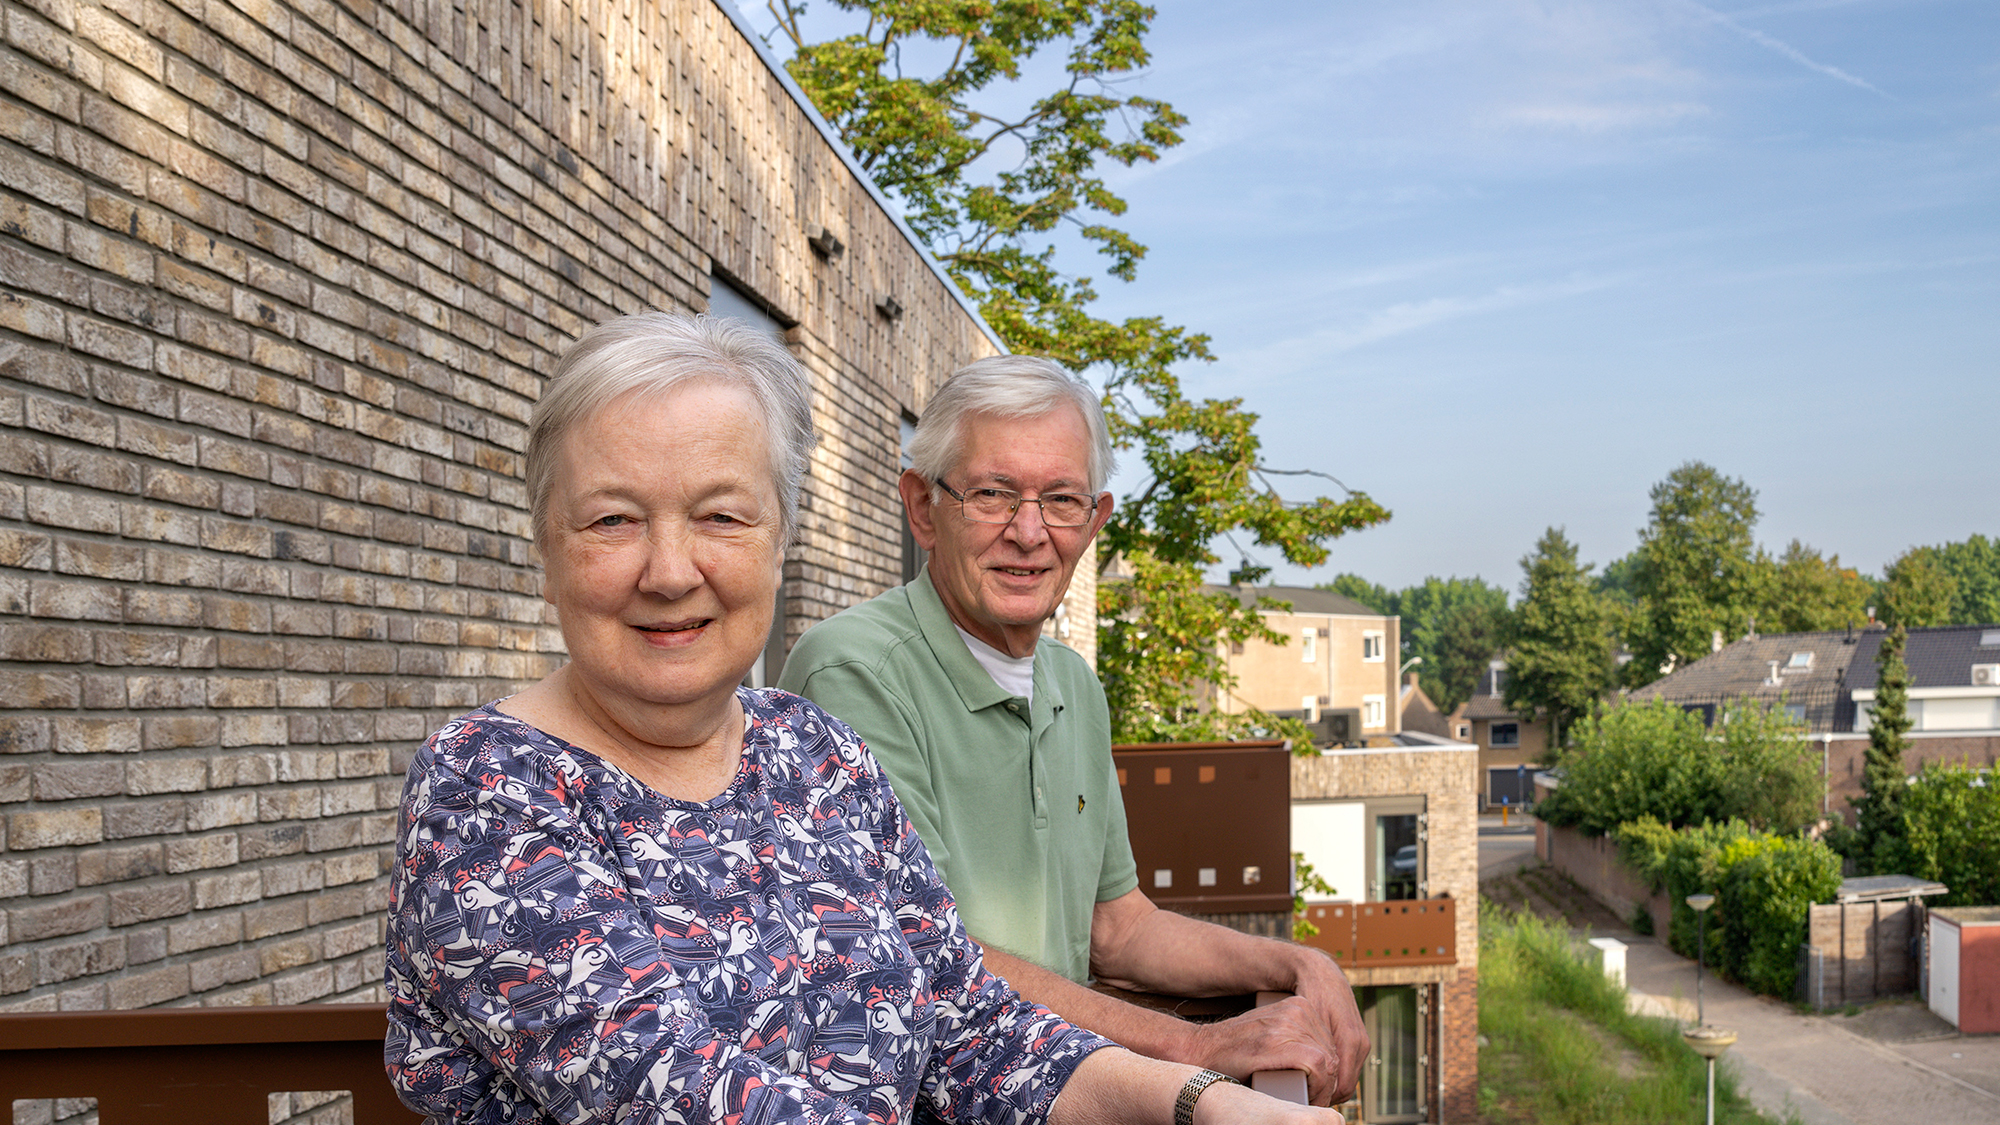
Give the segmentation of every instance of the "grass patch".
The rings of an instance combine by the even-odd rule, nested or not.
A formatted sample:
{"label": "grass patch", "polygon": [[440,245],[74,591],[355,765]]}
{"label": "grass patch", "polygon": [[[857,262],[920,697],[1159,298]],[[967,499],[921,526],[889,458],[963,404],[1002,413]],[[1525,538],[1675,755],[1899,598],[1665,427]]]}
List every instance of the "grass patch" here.
{"label": "grass patch", "polygon": [[[1575,951],[1569,930],[1525,913],[1511,913],[1482,901],[1479,1024],[1490,1045],[1481,1051],[1479,1110],[1490,1125],[1545,1123],[1552,1125],[1653,1125],[1661,1121],[1703,1121],[1707,1072],[1703,1061],[1682,1042],[1676,1022],[1626,1012],[1625,994]],[[1717,1123],[1769,1123],[1741,1094],[1727,1068],[1717,1069]]]}

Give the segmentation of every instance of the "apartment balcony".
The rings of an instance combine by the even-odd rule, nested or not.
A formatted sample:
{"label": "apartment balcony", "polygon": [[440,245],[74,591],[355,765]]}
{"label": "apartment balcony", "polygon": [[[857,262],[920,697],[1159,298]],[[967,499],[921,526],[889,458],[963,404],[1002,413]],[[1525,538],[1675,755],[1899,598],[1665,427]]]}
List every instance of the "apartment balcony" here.
{"label": "apartment balcony", "polygon": [[1309,905],[1304,917],[1320,931],[1314,936],[1304,939],[1304,943],[1326,951],[1345,971],[1416,966],[1448,966],[1456,963],[1457,901],[1449,898],[1356,903],[1342,902]]}

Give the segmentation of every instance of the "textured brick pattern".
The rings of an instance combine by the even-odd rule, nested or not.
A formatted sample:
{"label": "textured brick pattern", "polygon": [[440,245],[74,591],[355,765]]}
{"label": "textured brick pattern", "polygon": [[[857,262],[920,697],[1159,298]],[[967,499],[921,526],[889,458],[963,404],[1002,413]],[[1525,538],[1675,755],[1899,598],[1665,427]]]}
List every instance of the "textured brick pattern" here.
{"label": "textured brick pattern", "polygon": [[1449,750],[1411,749],[1336,752],[1292,759],[1292,796],[1294,800],[1339,799],[1425,795],[1427,812],[1426,887],[1428,895],[1457,899],[1455,965],[1353,970],[1348,975],[1356,986],[1413,984],[1427,991],[1425,1097],[1432,1122],[1463,1122],[1477,1119],[1478,842],[1477,837],[1477,750],[1471,747]]}
{"label": "textured brick pattern", "polygon": [[[897,581],[896,418],[920,407],[935,375],[994,349],[711,0],[444,3],[440,0],[0,0],[0,1006],[31,1009],[293,1002],[374,996],[399,779],[416,744],[443,719],[548,673],[562,657],[532,559],[520,461],[530,408],[565,341],[599,318],[644,307],[704,309],[712,275],[727,276],[768,305],[815,376],[825,430],[786,587],[789,632]],[[837,264],[812,256],[807,225],[831,227],[849,248]],[[873,306],[886,293],[908,310],[892,323]]]}

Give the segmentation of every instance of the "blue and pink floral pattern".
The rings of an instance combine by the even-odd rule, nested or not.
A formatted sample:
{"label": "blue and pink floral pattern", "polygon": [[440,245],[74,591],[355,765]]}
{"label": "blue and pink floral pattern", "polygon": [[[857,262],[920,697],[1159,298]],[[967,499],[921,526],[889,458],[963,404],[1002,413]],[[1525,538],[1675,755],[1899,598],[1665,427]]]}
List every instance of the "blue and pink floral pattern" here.
{"label": "blue and pink floral pattern", "polygon": [[738,695],[749,717],[742,763],[729,788],[703,805],[668,799],[591,754],[487,706],[453,721],[433,735],[410,766],[388,928],[389,1072],[406,1103],[441,1122],[679,1123],[894,1122],[908,1120],[919,1097],[946,1121],[1038,1124],[1079,1062],[1106,1042],[1023,1000],[985,970],[948,893],[872,757],[854,733],[808,702],[781,692],[744,690]]}

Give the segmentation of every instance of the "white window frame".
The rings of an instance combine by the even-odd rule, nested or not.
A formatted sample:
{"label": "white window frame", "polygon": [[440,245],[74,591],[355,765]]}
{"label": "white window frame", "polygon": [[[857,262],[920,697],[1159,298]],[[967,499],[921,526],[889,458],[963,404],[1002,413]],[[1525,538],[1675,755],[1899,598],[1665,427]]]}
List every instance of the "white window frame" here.
{"label": "white window frame", "polygon": [[1309,626],[1302,629],[1301,634],[1301,659],[1303,663],[1315,663],[1317,658],[1317,650],[1318,628]]}
{"label": "white window frame", "polygon": [[1382,694],[1365,694],[1361,697],[1362,709],[1361,726],[1365,728],[1386,728],[1386,696]]}
{"label": "white window frame", "polygon": [[1385,661],[1385,632],[1380,630],[1364,630],[1362,634],[1362,659],[1364,663],[1380,663]]}

